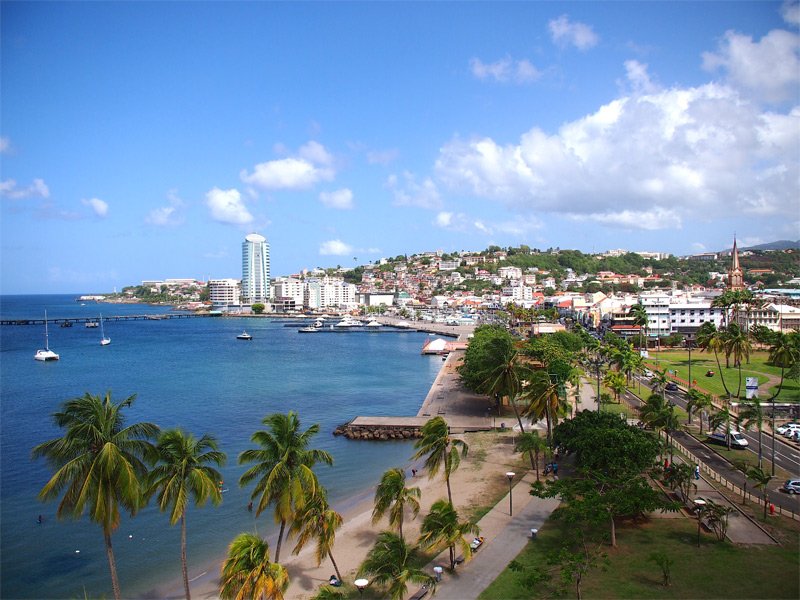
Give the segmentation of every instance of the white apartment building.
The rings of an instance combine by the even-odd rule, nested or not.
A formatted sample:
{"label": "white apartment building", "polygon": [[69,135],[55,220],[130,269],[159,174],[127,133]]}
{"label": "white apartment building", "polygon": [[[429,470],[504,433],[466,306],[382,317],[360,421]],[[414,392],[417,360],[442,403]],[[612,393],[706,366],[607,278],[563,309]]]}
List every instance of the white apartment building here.
{"label": "white apartment building", "polygon": [[242,302],[251,304],[259,302],[263,303],[269,301],[270,285],[270,268],[269,245],[264,237],[255,233],[246,236],[245,240],[242,244]]}
{"label": "white apartment building", "polygon": [[238,305],[240,302],[240,280],[227,278],[229,279],[210,279],[208,283],[210,300],[214,306]]}
{"label": "white apartment building", "polygon": [[506,267],[502,267],[498,269],[498,274],[501,278],[506,279],[517,280],[522,278],[522,272],[521,268],[512,266],[508,266]]}
{"label": "white apartment building", "polygon": [[760,308],[751,309],[750,311],[740,310],[737,315],[736,320],[742,327],[765,326],[774,331],[780,331],[787,332],[793,330],[800,330],[800,308],[788,305],[770,303]]}
{"label": "white apartment building", "polygon": [[688,334],[693,333],[706,322],[712,321],[717,327],[721,326],[724,311],[720,308],[711,306],[711,300],[685,296],[673,296],[666,294],[641,294],[638,301],[645,309],[648,315],[648,321],[647,328],[649,336],[655,337],[678,333]]}
{"label": "white apartment building", "polygon": [[341,279],[326,277],[322,278],[313,278],[306,280],[306,285],[304,289],[304,305],[308,308],[314,310],[332,308],[339,308],[350,309],[356,306],[358,291],[356,285],[346,283]]}
{"label": "white apartment building", "polygon": [[518,285],[520,286],[512,286],[504,287],[501,289],[500,304],[505,305],[511,303],[523,304],[526,302],[534,301],[533,288],[526,286]]}
{"label": "white apartment building", "polygon": [[271,286],[273,298],[290,298],[294,300],[294,304],[298,307],[303,306],[304,300],[304,289],[305,285],[303,281],[297,278],[285,277],[275,279]]}

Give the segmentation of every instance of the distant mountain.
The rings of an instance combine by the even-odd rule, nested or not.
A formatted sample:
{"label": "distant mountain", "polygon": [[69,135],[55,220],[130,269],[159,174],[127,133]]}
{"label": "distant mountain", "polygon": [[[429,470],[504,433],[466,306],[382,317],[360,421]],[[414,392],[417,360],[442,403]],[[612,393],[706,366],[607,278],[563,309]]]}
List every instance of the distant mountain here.
{"label": "distant mountain", "polygon": [[757,245],[746,248],[741,248],[741,250],[777,250],[796,249],[800,249],[800,240],[797,241],[782,240],[773,242]]}

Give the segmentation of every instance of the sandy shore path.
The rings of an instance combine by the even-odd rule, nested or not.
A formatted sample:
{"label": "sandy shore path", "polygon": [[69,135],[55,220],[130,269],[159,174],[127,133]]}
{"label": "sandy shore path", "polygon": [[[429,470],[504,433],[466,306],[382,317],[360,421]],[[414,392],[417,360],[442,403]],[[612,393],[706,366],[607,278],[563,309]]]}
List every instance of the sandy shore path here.
{"label": "sandy shore path", "polygon": [[[456,436],[466,441],[470,447],[468,455],[451,478],[451,486],[456,507],[462,519],[473,517],[477,509],[493,504],[503,497],[508,485],[504,472],[515,469],[521,475],[524,471],[524,463],[519,455],[513,453],[513,431],[472,433]],[[385,519],[373,526],[371,520],[373,505],[371,497],[362,501],[344,514],[344,524],[337,532],[334,557],[345,580],[352,583],[359,566],[374,543],[379,532],[389,527]],[[297,600],[310,598],[326,583],[334,570],[328,559],[317,568],[313,546],[309,546],[296,556],[289,554],[294,543],[291,539],[283,544],[281,561],[290,575],[290,586],[284,597]],[[416,464],[417,476],[412,478],[409,468],[407,472],[407,485],[420,487],[422,493],[420,516],[413,521],[409,513],[403,529],[407,540],[415,542],[419,534],[419,528],[423,517],[435,501],[446,498],[446,487],[441,473],[431,480],[420,464]],[[192,583],[192,597],[207,599],[218,598],[218,581],[219,565],[215,572]],[[364,442],[366,452],[369,445],[382,442]],[[264,514],[262,518],[271,519],[271,514]]]}

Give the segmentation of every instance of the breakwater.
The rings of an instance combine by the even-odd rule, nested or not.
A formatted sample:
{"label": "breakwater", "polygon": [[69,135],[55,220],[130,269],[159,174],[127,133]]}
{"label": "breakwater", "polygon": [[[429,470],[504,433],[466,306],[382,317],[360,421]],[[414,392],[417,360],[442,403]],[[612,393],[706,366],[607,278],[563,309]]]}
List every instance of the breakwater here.
{"label": "breakwater", "polygon": [[421,437],[420,430],[421,425],[417,424],[399,422],[394,425],[390,425],[375,423],[355,424],[355,420],[341,425],[336,428],[333,433],[336,436],[343,436],[348,439],[354,440],[377,441],[402,440],[414,439]]}

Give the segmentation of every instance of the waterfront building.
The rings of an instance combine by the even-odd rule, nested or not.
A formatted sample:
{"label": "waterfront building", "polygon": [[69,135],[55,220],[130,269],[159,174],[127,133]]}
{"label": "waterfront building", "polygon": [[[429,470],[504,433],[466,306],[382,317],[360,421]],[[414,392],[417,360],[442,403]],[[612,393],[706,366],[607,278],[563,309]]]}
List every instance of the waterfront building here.
{"label": "waterfront building", "polygon": [[312,310],[332,308],[351,309],[357,306],[357,287],[353,284],[345,283],[341,278],[331,278],[327,276],[323,278],[311,278],[307,280],[304,292],[304,306]]}
{"label": "waterfront building", "polygon": [[241,292],[239,280],[227,278],[228,279],[212,279],[208,281],[209,291],[209,298],[214,306],[238,305],[240,301]]}
{"label": "waterfront building", "polygon": [[[272,285],[272,292],[271,296],[277,300],[279,298],[287,299],[291,298],[296,307],[302,307],[304,303],[304,293],[305,283],[300,279],[292,277],[281,277],[275,279]],[[284,306],[287,304],[284,302]]]}
{"label": "waterfront building", "polygon": [[270,283],[270,267],[269,246],[265,237],[259,234],[253,233],[246,236],[245,240],[242,244],[242,301],[249,304],[256,303],[263,303],[269,301]]}

